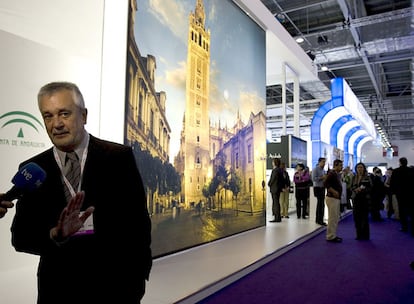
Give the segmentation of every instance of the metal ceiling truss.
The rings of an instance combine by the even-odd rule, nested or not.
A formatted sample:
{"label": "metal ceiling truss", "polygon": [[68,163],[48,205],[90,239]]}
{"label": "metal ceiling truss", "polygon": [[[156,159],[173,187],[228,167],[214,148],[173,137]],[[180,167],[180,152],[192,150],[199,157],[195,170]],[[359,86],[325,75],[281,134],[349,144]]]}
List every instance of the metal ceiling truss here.
{"label": "metal ceiling truss", "polygon": [[[413,97],[414,77],[414,40],[413,31],[414,23],[412,1],[406,0],[260,0],[294,38],[302,37],[304,41],[300,45],[318,67],[319,82],[300,83],[300,113],[310,118],[323,102],[330,99],[330,80],[335,77],[344,77],[374,122],[379,122],[383,127],[390,140],[414,140],[414,101]],[[281,85],[267,86],[267,105],[281,104]],[[292,102],[292,86],[287,85],[287,103]],[[322,66],[327,67],[328,71],[322,71]]]}

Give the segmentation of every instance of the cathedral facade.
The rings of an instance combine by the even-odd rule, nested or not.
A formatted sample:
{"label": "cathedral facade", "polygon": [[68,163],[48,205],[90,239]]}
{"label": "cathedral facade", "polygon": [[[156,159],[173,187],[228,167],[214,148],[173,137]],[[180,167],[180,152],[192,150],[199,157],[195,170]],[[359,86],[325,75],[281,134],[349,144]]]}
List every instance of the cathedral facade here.
{"label": "cathedral facade", "polygon": [[[188,45],[186,83],[186,106],[180,140],[180,151],[174,160],[174,164],[181,177],[182,200],[185,205],[189,206],[206,199],[203,189],[210,182],[217,172],[217,155],[225,158],[225,168],[228,174],[237,174],[241,179],[240,205],[248,204],[242,208],[252,212],[264,209],[264,201],[262,183],[265,178],[264,161],[261,157],[266,154],[265,140],[265,116],[263,112],[250,115],[249,122],[245,125],[238,114],[235,118],[235,124],[229,128],[211,124],[209,119],[210,87],[210,30],[205,28],[205,12],[202,0],[197,0],[195,11],[189,15]],[[216,200],[232,201],[235,195],[229,191],[223,191],[216,194]]]}

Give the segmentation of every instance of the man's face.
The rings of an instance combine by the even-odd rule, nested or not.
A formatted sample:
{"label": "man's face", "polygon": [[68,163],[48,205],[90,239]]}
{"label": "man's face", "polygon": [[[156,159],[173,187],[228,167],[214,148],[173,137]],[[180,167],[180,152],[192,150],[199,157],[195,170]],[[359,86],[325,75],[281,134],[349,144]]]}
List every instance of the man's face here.
{"label": "man's face", "polygon": [[82,141],[84,134],[84,126],[86,123],[87,113],[87,109],[82,109],[75,104],[74,97],[70,91],[66,90],[62,90],[49,95],[43,96],[39,103],[39,108],[43,118],[48,135],[52,142],[58,149],[66,152],[75,149]]}

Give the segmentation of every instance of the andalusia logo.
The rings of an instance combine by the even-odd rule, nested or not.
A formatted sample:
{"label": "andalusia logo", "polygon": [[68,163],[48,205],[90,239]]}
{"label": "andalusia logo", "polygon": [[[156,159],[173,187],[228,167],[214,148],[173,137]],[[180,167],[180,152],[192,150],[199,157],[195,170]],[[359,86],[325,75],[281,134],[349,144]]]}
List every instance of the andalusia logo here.
{"label": "andalusia logo", "polygon": [[22,111],[10,111],[0,116],[1,129],[2,129],[12,124],[21,124],[18,131],[17,136],[19,138],[24,138],[23,126],[25,125],[30,127],[39,132],[39,127],[44,129],[42,122],[34,116],[32,114]]}

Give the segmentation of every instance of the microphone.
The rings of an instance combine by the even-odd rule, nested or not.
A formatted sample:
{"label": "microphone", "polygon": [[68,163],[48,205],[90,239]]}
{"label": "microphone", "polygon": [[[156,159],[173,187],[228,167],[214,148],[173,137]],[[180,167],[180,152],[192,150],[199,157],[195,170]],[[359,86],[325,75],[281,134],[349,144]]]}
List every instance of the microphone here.
{"label": "microphone", "polygon": [[13,178],[11,182],[15,185],[11,189],[4,194],[0,196],[0,201],[11,201],[20,198],[24,193],[28,191],[32,191],[36,189],[43,183],[46,178],[46,173],[40,166],[33,162],[30,162],[20,168]]}

